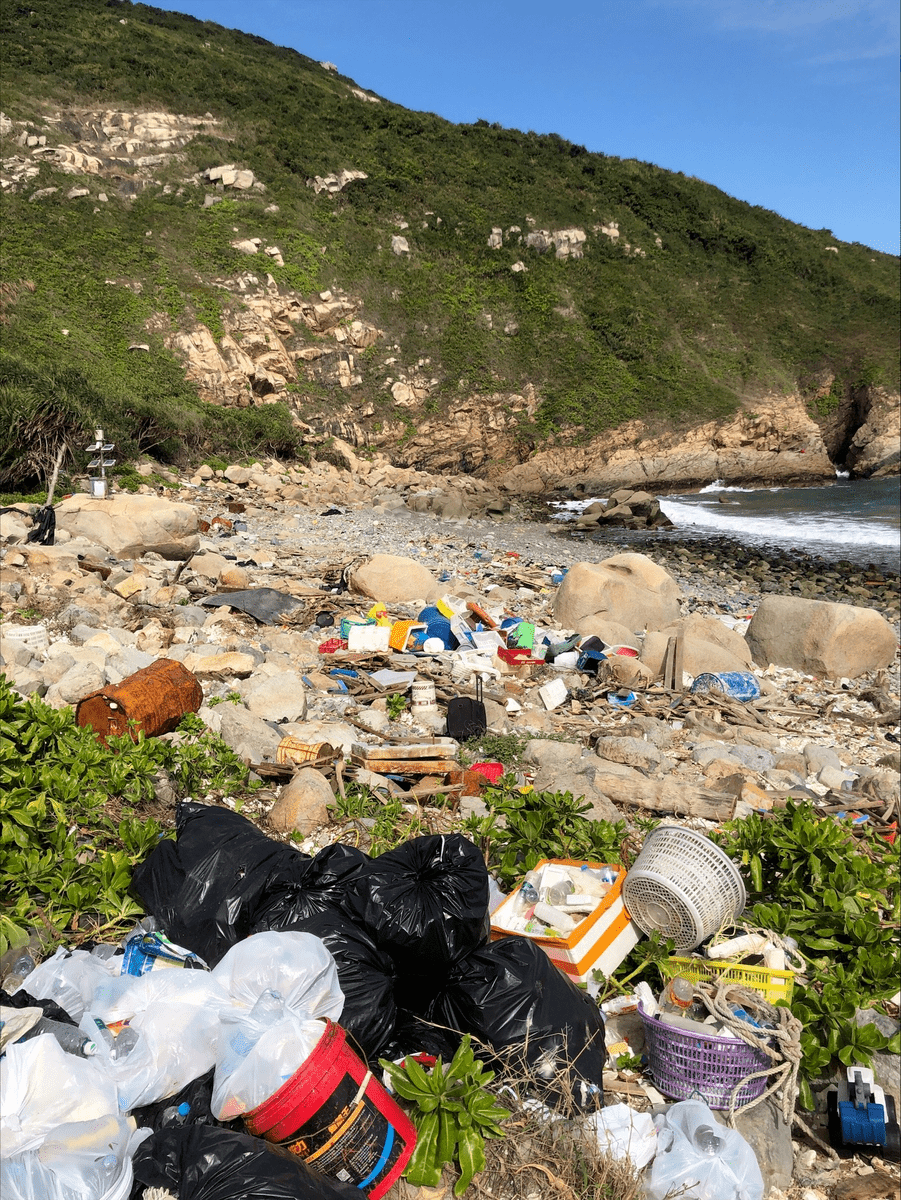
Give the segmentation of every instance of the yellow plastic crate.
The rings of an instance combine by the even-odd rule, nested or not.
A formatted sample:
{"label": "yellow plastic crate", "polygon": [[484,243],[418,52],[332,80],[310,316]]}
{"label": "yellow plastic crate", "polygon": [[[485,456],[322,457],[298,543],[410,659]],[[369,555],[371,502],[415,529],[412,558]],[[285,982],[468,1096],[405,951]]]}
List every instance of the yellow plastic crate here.
{"label": "yellow plastic crate", "polygon": [[728,982],[758,990],[769,1003],[774,1004],[781,1000],[791,1003],[794,983],[794,972],[787,970],[777,970],[761,966],[751,966],[726,960],[709,960],[691,957],[672,957],[661,965],[668,976],[682,975],[694,982],[707,979],[712,980],[724,979]]}

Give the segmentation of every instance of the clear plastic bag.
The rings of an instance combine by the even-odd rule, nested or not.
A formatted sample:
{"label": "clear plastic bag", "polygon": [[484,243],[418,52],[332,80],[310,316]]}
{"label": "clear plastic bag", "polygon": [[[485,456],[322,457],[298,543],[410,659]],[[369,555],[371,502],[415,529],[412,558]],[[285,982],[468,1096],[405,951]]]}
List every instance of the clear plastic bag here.
{"label": "clear plastic bag", "polygon": [[[97,1056],[118,1086],[120,1106],[123,1112],[173,1095],[215,1065],[221,1012],[230,1007],[229,998],[209,972],[170,970],[150,973],[141,977],[121,976],[97,989],[91,1010],[79,1025],[84,1032],[100,1033]],[[111,1046],[96,1027],[96,1019],[108,1026],[124,1022],[138,1040],[126,1055],[113,1055]]]}
{"label": "clear plastic bag", "polygon": [[77,1022],[89,1006],[97,987],[119,974],[121,959],[104,959],[82,950],[68,951],[60,947],[53,956],[39,965],[30,973],[16,991],[25,990],[36,999],[51,999]]}
{"label": "clear plastic bag", "polygon": [[674,1103],[658,1121],[658,1149],[645,1185],[647,1200],[664,1200],[671,1194],[677,1194],[685,1200],[762,1200],[764,1189],[763,1179],[754,1151],[741,1134],[720,1124],[705,1103],[693,1100]]}
{"label": "clear plastic bag", "polygon": [[254,1109],[277,1091],[297,1071],[313,1050],[325,1031],[326,1025],[323,1020],[297,1014],[286,1006],[281,996],[273,990],[265,990],[250,1012],[233,1010],[224,1013],[211,1104],[212,1115],[221,1120],[230,1120]]}
{"label": "clear plastic bag", "polygon": [[239,1007],[252,1008],[266,989],[271,989],[281,996],[287,1009],[305,1018],[328,1018],[337,1021],[343,1009],[344,997],[340,987],[335,960],[322,940],[309,933],[265,931],[247,937],[229,950],[210,974]]}
{"label": "clear plastic bag", "polygon": [[122,1117],[109,1116],[88,1121],[68,1123],[54,1129],[38,1149],[0,1161],[0,1189],[5,1200],[127,1200],[133,1184],[132,1156],[137,1146],[152,1135],[148,1129],[132,1130],[132,1123]]}
{"label": "clear plastic bag", "polygon": [[40,1146],[59,1125],[120,1116],[116,1083],[95,1059],[85,1059],[66,1053],[52,1035],[45,1034],[28,1041],[12,1044],[0,1062],[0,1154],[3,1158],[24,1154]]}
{"label": "clear plastic bag", "polygon": [[597,1137],[599,1147],[602,1152],[617,1160],[628,1158],[636,1170],[642,1170],[654,1157],[657,1147],[657,1135],[651,1116],[646,1113],[639,1113],[624,1103],[608,1106],[588,1115],[583,1122],[585,1126],[592,1129]]}

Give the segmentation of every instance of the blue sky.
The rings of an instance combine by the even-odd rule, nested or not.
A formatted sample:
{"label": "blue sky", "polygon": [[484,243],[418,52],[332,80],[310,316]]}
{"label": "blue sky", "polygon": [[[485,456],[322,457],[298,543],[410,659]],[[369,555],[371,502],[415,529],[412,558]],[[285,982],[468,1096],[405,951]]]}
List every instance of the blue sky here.
{"label": "blue sky", "polygon": [[482,119],[521,129],[557,133],[594,151],[647,161],[703,179],[739,198],[841,239],[899,253],[898,4],[893,0],[579,0],[557,5],[531,0],[189,0],[160,5],[290,46],[315,59],[331,61],[360,85],[409,108],[434,112],[454,122]]}

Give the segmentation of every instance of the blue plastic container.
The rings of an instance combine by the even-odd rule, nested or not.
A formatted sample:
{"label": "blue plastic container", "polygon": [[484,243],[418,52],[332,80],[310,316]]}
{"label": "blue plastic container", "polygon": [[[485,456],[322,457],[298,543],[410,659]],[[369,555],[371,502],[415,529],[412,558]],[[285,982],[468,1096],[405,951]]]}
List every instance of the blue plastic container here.
{"label": "blue plastic container", "polygon": [[746,702],[759,698],[761,694],[760,684],[754,675],[748,672],[723,672],[719,673],[702,673],[696,677],[690,690],[694,694],[702,693],[723,694],[740,701]]}

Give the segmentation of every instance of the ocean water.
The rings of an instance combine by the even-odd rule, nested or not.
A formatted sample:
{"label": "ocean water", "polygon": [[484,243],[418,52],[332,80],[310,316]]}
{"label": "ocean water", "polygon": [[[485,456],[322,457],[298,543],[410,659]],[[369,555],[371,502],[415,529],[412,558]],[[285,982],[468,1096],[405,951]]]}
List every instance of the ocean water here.
{"label": "ocean water", "polygon": [[[677,541],[721,536],[761,548],[769,546],[784,551],[796,550],[832,561],[846,560],[863,565],[873,564],[898,573],[901,559],[901,478],[896,476],[882,479],[853,481],[837,477],[835,484],[820,487],[755,489],[725,486],[717,480],[695,493],[659,495],[661,508],[677,527],[667,535]],[[553,517],[573,517],[599,496],[588,499],[551,505]],[[648,535],[642,532],[602,530],[604,539],[627,542],[635,546]]]}

